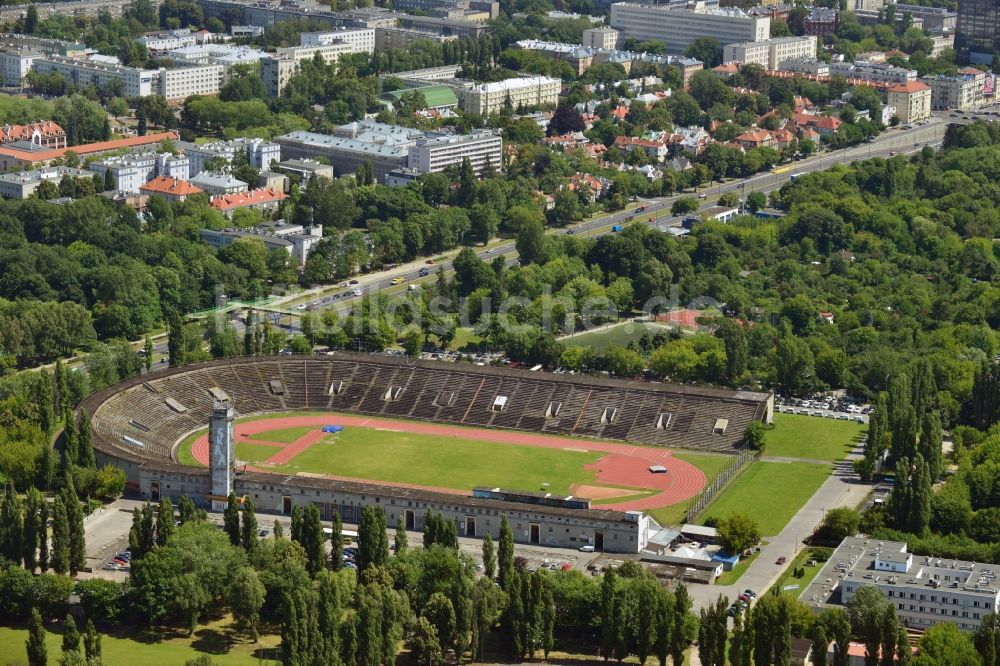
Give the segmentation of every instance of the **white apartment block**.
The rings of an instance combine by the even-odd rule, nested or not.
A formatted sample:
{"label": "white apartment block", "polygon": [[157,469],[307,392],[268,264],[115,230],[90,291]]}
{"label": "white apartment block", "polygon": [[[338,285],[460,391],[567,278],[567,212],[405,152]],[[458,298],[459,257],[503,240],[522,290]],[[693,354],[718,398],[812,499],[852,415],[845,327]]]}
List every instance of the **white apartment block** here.
{"label": "white apartment block", "polygon": [[918,71],[883,63],[857,61],[853,62],[834,62],[830,64],[830,74],[834,76],[838,75],[850,79],[858,79],[890,84],[903,84],[916,80]]}
{"label": "white apartment block", "polygon": [[466,112],[486,116],[500,111],[505,108],[518,109],[539,106],[553,106],[557,104],[562,85],[561,80],[543,76],[532,76],[476,85],[460,93],[461,105]]}
{"label": "white apartment block", "polygon": [[774,38],[757,42],[751,41],[725,45],[723,51],[723,63],[735,62],[742,65],[749,64],[756,64],[772,71],[777,70],[782,62],[792,59],[816,56],[817,40],[816,36]]}
{"label": "white apartment block", "polygon": [[0,51],[0,71],[3,77],[3,84],[9,86],[20,86],[27,75],[36,59],[43,57],[42,53],[28,49],[11,49]]}
{"label": "white apartment block", "polygon": [[226,66],[237,64],[257,63],[261,58],[267,56],[264,52],[250,47],[225,44],[208,43],[201,45],[192,45],[170,50],[166,53],[166,57],[177,63],[187,65],[197,65],[218,64]]}
{"label": "white apartment block", "polygon": [[205,164],[213,158],[221,157],[227,164],[231,164],[237,151],[242,151],[246,153],[249,163],[258,170],[269,170],[272,161],[281,161],[279,145],[262,139],[237,138],[229,141],[221,141],[205,144],[198,144],[183,142],[179,142],[175,144],[179,150],[183,151],[189,163],[189,174],[192,178],[201,174],[205,169]]}
{"label": "white apartment block", "polygon": [[814,57],[802,57],[785,60],[778,65],[778,70],[801,74],[805,74],[825,77],[830,75],[830,65],[827,63]]}
{"label": "white apartment block", "polygon": [[800,596],[800,601],[812,606],[822,607],[849,602],[860,587],[867,585],[879,589],[893,605],[901,623],[913,629],[926,629],[939,623],[949,622],[966,632],[974,632],[987,614],[995,612],[1000,604],[1000,591],[997,580],[998,567],[991,564],[915,555],[908,552],[906,542],[881,541],[865,537],[848,537],[837,548],[814,580]]}
{"label": "white apartment block", "polygon": [[963,74],[961,70],[958,76],[945,76],[941,75],[921,77],[919,81],[929,86],[931,90],[931,104],[933,109],[955,109],[966,110],[979,106],[985,101],[983,91],[986,76],[984,71],[974,70],[978,74],[972,75]]}
{"label": "white apartment block", "polygon": [[31,196],[40,184],[44,181],[53,181],[57,183],[65,176],[73,178],[92,178],[92,173],[88,171],[62,166],[46,167],[34,170],[11,173],[0,174],[0,196],[10,199],[25,199]]}
{"label": "white apartment block", "polygon": [[189,159],[182,155],[178,156],[167,153],[157,153],[147,152],[107,158],[89,164],[89,170],[105,177],[106,172],[111,172],[117,190],[134,194],[138,194],[142,186],[157,177],[167,177],[183,180],[189,179]]}
{"label": "white apartment block", "polygon": [[616,49],[618,46],[619,36],[619,32],[612,28],[605,27],[585,29],[582,34],[583,47],[602,49]]}
{"label": "white apartment block", "polygon": [[198,43],[199,39],[197,35],[189,30],[182,29],[164,32],[144,35],[136,40],[145,46],[149,51],[166,51],[194,45]]}
{"label": "white apartment block", "polygon": [[290,47],[276,49],[276,54],[261,59],[260,63],[261,77],[268,94],[271,98],[278,97],[292,76],[297,70],[301,61],[313,58],[318,53],[327,64],[336,63],[341,55],[355,52],[350,44],[339,42],[324,46]]}
{"label": "white apartment block", "polygon": [[757,42],[770,39],[770,18],[752,16],[738,8],[721,8],[699,0],[695,2],[652,5],[629,2],[620,2],[610,5],[610,26],[621,33],[622,38],[633,38],[641,41],[656,40],[664,43],[671,54],[682,54],[697,37],[711,37],[723,45],[748,41]]}
{"label": "white apartment block", "polygon": [[473,132],[467,135],[443,136],[418,140],[410,149],[408,157],[408,167],[424,173],[439,172],[452,165],[461,165],[464,159],[468,159],[474,171],[478,174],[488,167],[498,171],[502,165],[502,139],[499,133],[487,130]]}
{"label": "white apartment block", "polygon": [[375,46],[375,28],[364,28],[362,29],[344,29],[321,32],[304,32],[300,34],[300,46],[328,46],[335,43],[342,43],[349,44],[355,53],[373,53]]}
{"label": "white apartment block", "polygon": [[125,97],[140,97],[158,93],[169,100],[182,100],[192,95],[216,95],[223,84],[224,67],[216,65],[170,69],[149,70],[58,56],[50,56],[34,60],[33,68],[42,73],[59,73],[69,82],[79,87],[86,87],[92,83],[99,89],[104,88],[111,80],[121,80]]}

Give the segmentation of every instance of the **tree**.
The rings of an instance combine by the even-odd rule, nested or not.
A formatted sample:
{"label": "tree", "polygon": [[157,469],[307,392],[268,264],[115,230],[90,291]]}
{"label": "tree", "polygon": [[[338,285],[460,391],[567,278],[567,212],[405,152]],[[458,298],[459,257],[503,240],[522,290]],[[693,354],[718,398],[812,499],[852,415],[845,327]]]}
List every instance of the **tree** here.
{"label": "tree", "polygon": [[62,645],[61,649],[64,654],[70,652],[80,652],[81,635],[78,630],[72,614],[67,614],[64,623],[62,639]]}
{"label": "tree", "polygon": [[841,507],[827,511],[816,536],[824,542],[839,544],[844,538],[857,534],[860,523],[860,515],[857,510],[847,507]]}
{"label": "tree", "polygon": [[488,532],[484,537],[482,543],[482,556],[484,575],[487,579],[491,580],[495,579],[497,560],[493,540],[491,535]]}
{"label": "tree", "polygon": [[239,546],[241,542],[240,524],[239,517],[239,501],[234,491],[230,491],[227,500],[227,505],[223,513],[223,524],[224,530],[229,538],[231,544],[235,546]]}
{"label": "tree", "polygon": [[310,503],[305,510],[301,528],[301,542],[307,557],[307,570],[313,578],[321,571],[326,568],[326,559],[324,545],[324,536],[318,507],[314,504]]}
{"label": "tree", "polygon": [[455,638],[456,630],[456,618],[454,606],[449,598],[442,593],[436,592],[429,597],[424,609],[422,616],[429,620],[434,626],[442,648],[450,648]]}
{"label": "tree", "polygon": [[817,622],[814,626],[812,634],[812,646],[811,650],[812,656],[812,661],[814,666],[826,666],[826,660],[828,647],[829,643],[824,626],[821,622]]}
{"label": "tree", "polygon": [[88,663],[97,664],[102,663],[102,655],[101,636],[96,629],[92,619],[88,618],[86,624],[83,638],[84,646],[84,653]]}
{"label": "tree", "polygon": [[334,516],[331,528],[331,544],[330,569],[334,571],[339,571],[343,566],[343,546],[342,522],[338,511]]}
{"label": "tree", "polygon": [[255,513],[255,508],[251,498],[246,497],[244,501],[242,513],[242,520],[240,534],[240,544],[248,555],[252,555],[256,549],[258,544],[258,525]]}
{"label": "tree", "polygon": [[255,643],[258,639],[258,630],[259,612],[264,603],[266,590],[256,571],[250,567],[241,567],[234,575],[229,591],[229,604],[235,619],[246,628]]}
{"label": "tree", "polygon": [[548,135],[561,135],[573,132],[582,132],[587,128],[582,117],[572,106],[567,103],[561,103],[555,108],[547,129]]}
{"label": "tree", "polygon": [[129,535],[129,548],[133,562],[140,560],[153,548],[155,541],[154,520],[152,506],[147,502],[142,508],[136,507],[133,511],[133,520]]}
{"label": "tree", "polygon": [[79,466],[91,469],[96,468],[96,461],[93,446],[93,435],[90,417],[86,409],[81,409],[80,412],[77,431],[78,441],[78,457],[76,462]]}
{"label": "tree", "polygon": [[0,556],[9,561],[19,565],[22,561],[24,529],[23,520],[23,508],[16,492],[12,486],[8,485],[0,505]]}
{"label": "tree", "polygon": [[47,666],[47,650],[45,642],[45,630],[42,623],[42,619],[38,609],[33,607],[31,611],[28,629],[28,637],[26,643],[27,657],[29,666]]}
{"label": "tree", "polygon": [[411,645],[416,663],[420,666],[438,666],[443,660],[442,648],[434,625],[425,617],[420,617],[415,624],[411,641]]}
{"label": "tree", "polygon": [[156,520],[156,545],[161,546],[166,545],[174,529],[174,514],[172,502],[168,497],[163,497],[159,505]]}
{"label": "tree", "polygon": [[707,67],[713,67],[720,64],[721,56],[721,50],[719,42],[716,39],[707,37],[697,37],[685,50],[685,55],[690,58],[694,58],[700,60]]}
{"label": "tree", "polygon": [[689,616],[693,603],[685,585],[679,584],[674,595],[673,626],[671,632],[669,651],[675,666],[682,666],[684,659],[684,652],[693,639],[693,628]]}
{"label": "tree", "polygon": [[53,501],[51,551],[50,564],[54,572],[58,574],[66,574],[70,568],[70,529],[66,513],[65,505],[61,496],[57,496]]}
{"label": "tree", "polygon": [[727,611],[729,599],[720,594],[716,601],[700,611],[698,652],[701,663],[707,666],[726,666],[727,625]]}
{"label": "tree", "polygon": [[760,541],[760,531],[758,525],[746,513],[734,513],[722,519],[717,526],[720,544],[725,551],[732,555],[738,555]]}
{"label": "tree", "polygon": [[509,525],[506,514],[502,515],[499,537],[497,562],[498,566],[498,578],[501,589],[506,591],[514,573],[514,544],[513,533]]}
{"label": "tree", "polygon": [[398,519],[394,536],[394,552],[397,556],[403,553],[408,549],[408,540],[404,522],[402,518]]}
{"label": "tree", "polygon": [[517,232],[515,246],[523,265],[540,261],[543,257],[545,237],[541,219],[533,216],[524,223]]}
{"label": "tree", "polygon": [[949,666],[955,664],[961,664],[971,666],[982,664],[982,660],[976,650],[972,640],[969,635],[959,630],[956,624],[948,622],[943,622],[930,627],[919,640],[917,644],[919,652],[917,656],[910,661],[913,666]]}
{"label": "tree", "polygon": [[765,194],[761,192],[755,191],[747,195],[746,203],[745,203],[747,211],[754,213],[765,208],[767,204],[767,198]]}
{"label": "tree", "polygon": [[676,216],[691,213],[697,211],[699,207],[698,200],[693,197],[680,197],[673,202],[671,206],[671,215]]}
{"label": "tree", "polygon": [[388,543],[386,517],[383,508],[378,505],[366,505],[362,510],[358,530],[358,544],[357,563],[359,574],[363,573],[368,566],[384,566],[388,560]]}

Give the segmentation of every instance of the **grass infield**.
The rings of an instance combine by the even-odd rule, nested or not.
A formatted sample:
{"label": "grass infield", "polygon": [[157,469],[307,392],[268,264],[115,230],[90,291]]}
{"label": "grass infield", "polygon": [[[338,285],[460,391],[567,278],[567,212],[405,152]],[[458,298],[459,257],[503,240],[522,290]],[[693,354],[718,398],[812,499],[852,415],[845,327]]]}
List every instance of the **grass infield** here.
{"label": "grass infield", "polygon": [[833,461],[844,459],[851,449],[855,441],[867,430],[867,426],[854,422],[783,413],[774,413],[774,429],[767,431],[765,439],[765,456],[792,457],[816,460]]}

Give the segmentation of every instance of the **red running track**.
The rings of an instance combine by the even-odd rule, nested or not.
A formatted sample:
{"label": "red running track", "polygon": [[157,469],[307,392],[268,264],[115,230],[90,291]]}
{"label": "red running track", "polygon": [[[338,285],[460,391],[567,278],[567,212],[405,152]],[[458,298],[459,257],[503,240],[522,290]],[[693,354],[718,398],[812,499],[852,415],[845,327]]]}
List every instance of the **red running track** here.
{"label": "red running track", "polygon": [[[299,427],[317,427],[333,424],[444,437],[451,437],[516,445],[606,452],[597,462],[586,467],[596,471],[596,484],[658,490],[656,494],[636,500],[596,505],[595,508],[624,511],[653,509],[681,502],[697,495],[707,483],[704,473],[692,464],[674,457],[671,450],[617,443],[576,439],[504,430],[471,428],[412,421],[344,415],[330,413],[316,416],[277,417],[237,423],[234,428],[237,440],[267,431]],[[275,446],[281,449],[266,461],[265,465],[283,465],[308,448],[323,439],[325,434],[318,430],[306,434],[290,444],[257,440],[253,442]],[[192,456],[201,464],[207,466],[209,461],[208,434],[195,440],[192,446]],[[466,491],[393,482],[394,485],[465,495]],[[653,474],[648,471],[649,465],[663,465],[667,470],[667,474]],[[330,478],[368,481],[389,485],[385,482],[324,475]],[[254,468],[258,471],[269,471],[263,468]]]}

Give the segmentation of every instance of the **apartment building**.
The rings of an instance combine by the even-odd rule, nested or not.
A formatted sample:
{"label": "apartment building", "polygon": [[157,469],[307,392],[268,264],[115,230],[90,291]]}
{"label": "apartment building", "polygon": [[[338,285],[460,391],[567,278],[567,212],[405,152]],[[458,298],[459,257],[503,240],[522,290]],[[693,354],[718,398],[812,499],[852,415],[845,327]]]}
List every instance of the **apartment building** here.
{"label": "apartment building", "polygon": [[476,22],[460,19],[445,18],[430,16],[415,16],[403,14],[398,16],[397,21],[400,27],[424,30],[442,35],[478,39],[490,33],[490,27]]}
{"label": "apartment building", "polygon": [[189,159],[183,155],[174,155],[170,153],[142,152],[121,156],[111,157],[93,162],[88,167],[90,171],[106,178],[106,172],[111,173],[116,190],[132,194],[140,193],[142,186],[158,177],[167,177],[186,181],[189,176]]}
{"label": "apartment building", "polygon": [[158,80],[158,93],[169,101],[181,101],[190,96],[199,95],[217,95],[224,83],[226,67],[222,65],[205,65],[192,67],[184,67],[172,69],[160,69]]}
{"label": "apartment building", "polygon": [[[201,229],[200,234],[202,241],[213,247],[226,247],[241,238],[250,238],[260,240],[267,249],[282,249],[290,253],[299,265],[303,265],[312,249],[323,237],[323,226],[319,224],[308,226],[274,222],[247,229],[236,229],[230,228],[219,230]],[[229,210],[229,205],[238,201],[232,197],[215,197],[212,204],[221,210]],[[262,201],[271,197],[267,193],[257,194],[256,198]],[[254,198],[242,197],[241,202],[252,202]],[[223,202],[223,198],[229,201]]]}
{"label": "apartment building", "polygon": [[465,159],[469,160],[474,171],[478,174],[489,168],[499,170],[502,165],[502,139],[499,132],[488,130],[472,131],[469,135],[448,135],[421,139],[410,149],[408,157],[408,167],[423,173],[439,172],[452,165],[461,165]]}
{"label": "apartment building", "polygon": [[533,76],[508,79],[496,82],[475,85],[464,91],[460,96],[461,106],[466,112],[485,116],[496,113],[505,108],[509,108],[514,110],[539,106],[553,106],[557,103],[562,84],[559,79],[543,76]]}
{"label": "apartment building", "polygon": [[181,65],[204,65],[215,64],[230,67],[237,64],[257,64],[261,58],[267,56],[265,52],[250,47],[225,44],[208,43],[201,45],[193,45],[177,48],[166,52],[166,57]]}
{"label": "apartment building", "polygon": [[990,64],[993,58],[993,54],[1000,50],[1000,14],[996,0],[964,0],[959,4],[955,40],[955,48],[967,56],[974,63]]}
{"label": "apartment building", "polygon": [[50,120],[41,120],[23,125],[13,124],[15,125],[6,124],[0,127],[0,144],[6,145],[18,142],[24,142],[41,149],[58,149],[67,147],[67,134],[60,125]]}
{"label": "apartment building", "polygon": [[848,79],[857,79],[885,84],[905,84],[916,80],[918,71],[883,63],[858,61],[854,62],[831,62],[829,71],[831,76],[842,76]]}
{"label": "apartment building", "polygon": [[0,50],[0,72],[3,78],[2,83],[6,86],[21,86],[36,59],[44,56],[41,52],[26,48],[20,49],[15,48]]}
{"label": "apartment building", "polygon": [[193,95],[213,95],[218,93],[224,78],[224,67],[220,65],[210,65],[172,69],[161,68],[157,70],[150,70],[59,56],[48,56],[34,60],[33,68],[41,73],[59,73],[68,81],[80,87],[86,87],[93,83],[98,89],[104,88],[111,80],[121,80],[125,97],[140,97],[156,93],[172,101],[182,100]]}
{"label": "apartment building", "polygon": [[210,195],[225,195],[234,194],[245,192],[249,189],[249,185],[229,174],[215,173],[205,171],[190,179],[190,184],[194,185]]}
{"label": "apartment building", "polygon": [[300,46],[306,47],[321,46],[329,46],[335,43],[342,43],[350,45],[355,53],[373,53],[375,46],[375,29],[368,28],[356,29],[348,29],[344,28],[322,32],[304,32],[300,34]]}
{"label": "apartment building", "polygon": [[431,31],[395,27],[393,28],[377,28],[376,33],[376,49],[396,49],[409,50],[417,41],[429,41],[441,44],[459,39],[454,35],[444,35]]}
{"label": "apartment building", "polygon": [[244,152],[251,166],[259,170],[269,170],[272,162],[280,161],[281,148],[278,144],[262,139],[237,138],[229,141],[221,141],[205,144],[197,144],[186,142],[179,142],[174,145],[185,154],[190,163],[189,171],[191,177],[197,176],[205,170],[205,164],[214,158],[221,158],[227,165],[231,164],[237,152]]}
{"label": "apartment building", "polygon": [[583,47],[602,49],[614,49],[618,47],[620,37],[620,33],[615,29],[607,27],[585,29],[582,34]]}
{"label": "apartment building", "polygon": [[804,34],[822,37],[822,36],[835,34],[839,19],[839,15],[837,11],[826,7],[813,7],[803,21]]}
{"label": "apartment building", "polygon": [[997,566],[991,564],[916,555],[908,551],[906,542],[882,541],[866,537],[848,537],[839,545],[811,584],[800,594],[800,601],[814,607],[821,608],[848,603],[862,586],[872,586],[880,590],[895,607],[900,623],[914,629],[926,629],[939,623],[949,622],[966,632],[976,631],[985,616],[996,611],[1000,605],[1000,586],[997,582]]}
{"label": "apartment building", "polygon": [[780,63],[777,69],[781,71],[820,77],[826,77],[830,75],[830,66],[829,64],[814,57],[805,57],[801,58],[794,58],[786,60]]}
{"label": "apartment building", "polygon": [[735,62],[741,64],[757,64],[771,71],[777,70],[782,62],[792,59],[816,56],[817,40],[815,36],[776,38],[755,42],[751,41],[725,45],[723,51],[723,63]]}
{"label": "apartment building", "polygon": [[947,76],[941,75],[920,77],[919,81],[929,86],[931,90],[931,106],[935,109],[958,109],[965,110],[977,107],[985,101],[983,91],[986,78],[986,72],[970,67],[959,71],[956,76]]}
{"label": "apartment building", "polygon": [[344,42],[337,42],[322,46],[312,46],[279,48],[275,55],[260,59],[260,74],[269,97],[278,97],[293,75],[298,71],[299,65],[303,60],[312,59],[318,54],[327,64],[336,63],[341,55],[354,52],[352,45]]}
{"label": "apartment building", "polygon": [[31,196],[41,183],[45,181],[51,181],[58,183],[65,175],[74,178],[91,178],[93,174],[89,171],[61,166],[55,166],[20,172],[0,174],[0,196],[9,199],[25,199]]}
{"label": "apartment building", "polygon": [[632,2],[619,2],[611,5],[610,16],[610,26],[620,32],[623,39],[632,38],[640,41],[655,40],[665,43],[669,54],[683,54],[686,48],[699,37],[710,37],[722,44],[728,44],[749,41],[755,42],[770,39],[770,17],[752,16],[736,7],[722,8],[699,0],[695,2],[674,2],[662,5],[651,5]]}
{"label": "apartment building", "polygon": [[902,123],[907,124],[918,122],[923,120],[930,116],[932,95],[930,86],[919,81],[911,81],[907,83],[895,85],[887,89],[887,105],[896,107],[896,114]]}
{"label": "apartment building", "polygon": [[176,30],[147,34],[140,37],[135,40],[144,45],[148,50],[162,52],[177,49],[202,43],[207,39],[207,30],[204,35],[185,29],[178,29]]}

